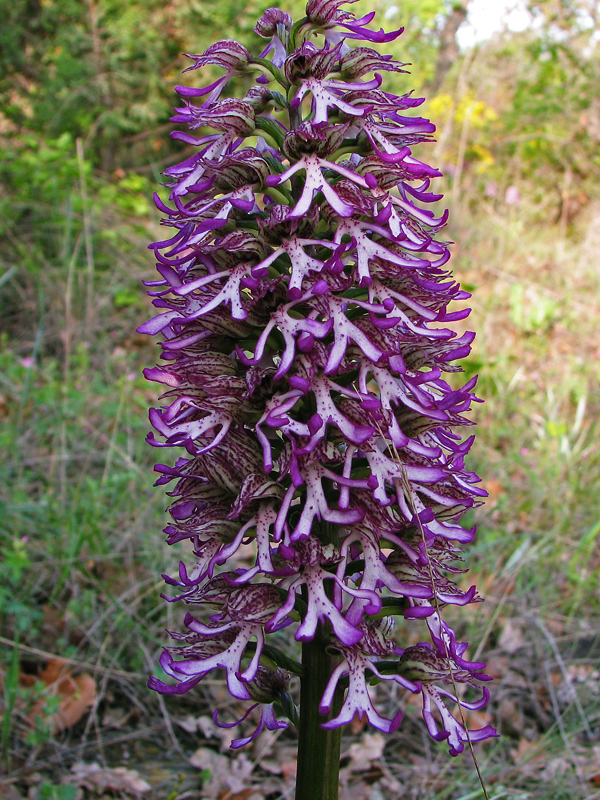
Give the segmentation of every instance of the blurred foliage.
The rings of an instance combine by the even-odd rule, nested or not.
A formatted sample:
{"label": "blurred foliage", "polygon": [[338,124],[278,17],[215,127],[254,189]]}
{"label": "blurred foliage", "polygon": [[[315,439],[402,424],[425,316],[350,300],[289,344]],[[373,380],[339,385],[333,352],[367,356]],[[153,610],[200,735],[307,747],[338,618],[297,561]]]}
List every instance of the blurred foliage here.
{"label": "blurred foliage", "polygon": [[[481,181],[472,180],[469,187],[483,190],[482,180],[498,182],[498,190],[494,196],[503,197],[507,186],[515,184],[539,207],[534,219],[543,225],[546,221],[569,223],[597,192],[600,169],[600,102],[597,89],[600,79],[598,4],[589,0],[532,0],[529,5],[532,16],[532,27],[520,33],[506,33],[474,48],[454,70],[454,85],[447,85],[447,90],[454,99],[454,153],[451,146],[448,153],[450,162],[458,149],[464,119],[459,119],[467,101],[471,112],[465,170],[483,176]],[[476,110],[481,102],[489,111],[484,128],[475,123]]]}

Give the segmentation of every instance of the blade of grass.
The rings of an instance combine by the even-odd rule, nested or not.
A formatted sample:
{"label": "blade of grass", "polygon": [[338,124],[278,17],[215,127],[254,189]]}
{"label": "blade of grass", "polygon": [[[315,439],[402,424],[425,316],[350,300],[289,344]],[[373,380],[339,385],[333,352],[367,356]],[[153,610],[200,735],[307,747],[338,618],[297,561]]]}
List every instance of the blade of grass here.
{"label": "blade of grass", "polygon": [[[0,737],[0,750],[4,769],[8,771],[10,764],[10,740],[12,727],[11,725],[12,715],[17,693],[19,673],[19,651],[16,646],[12,653],[9,667],[4,677],[4,712],[2,718],[2,723]],[[17,638],[19,633],[17,628]]]}

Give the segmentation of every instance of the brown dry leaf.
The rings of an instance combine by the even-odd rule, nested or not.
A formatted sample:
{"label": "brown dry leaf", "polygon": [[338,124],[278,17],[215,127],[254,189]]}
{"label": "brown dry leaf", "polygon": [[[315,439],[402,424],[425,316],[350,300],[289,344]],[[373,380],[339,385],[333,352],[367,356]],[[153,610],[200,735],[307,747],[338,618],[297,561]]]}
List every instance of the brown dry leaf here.
{"label": "brown dry leaf", "polygon": [[0,798],[3,800],[23,800],[22,796],[15,786],[11,784],[0,785]]}
{"label": "brown dry leaf", "polygon": [[[40,673],[39,678],[45,685],[47,694],[59,697],[59,707],[57,712],[50,716],[46,720],[53,734],[68,729],[77,723],[94,703],[96,696],[96,682],[87,672],[74,677],[63,659],[54,658],[49,660],[45,669]],[[40,699],[34,706],[28,717],[33,724],[36,716],[42,716],[45,704],[44,699]]]}
{"label": "brown dry leaf", "polygon": [[193,755],[190,759],[190,763],[196,767],[207,771],[208,775],[203,779],[201,792],[202,796],[214,800],[214,798],[227,798],[227,800],[264,800],[263,796],[257,786],[250,786],[252,772],[255,766],[255,762],[250,760],[244,752],[234,757],[226,757],[209,748],[201,747]]}
{"label": "brown dry leaf", "polygon": [[53,651],[56,641],[61,638],[70,644],[77,645],[83,640],[83,632],[74,627],[73,620],[70,616],[69,612],[62,609],[59,611],[49,603],[42,606],[43,615],[43,619],[37,642],[37,646],[43,649]]}
{"label": "brown dry leaf", "polygon": [[114,768],[104,768],[96,763],[87,764],[83,763],[76,763],[72,768],[73,777],[72,781],[75,785],[83,787],[98,794],[106,792],[123,792],[129,796],[138,797],[151,790],[151,786],[139,776],[139,772],[122,767]]}
{"label": "brown dry leaf", "polygon": [[188,733],[193,734],[198,732],[201,733],[203,738],[208,739],[215,738],[221,741],[226,747],[221,749],[229,749],[229,744],[231,740],[231,734],[228,730],[218,727],[214,722],[212,718],[206,715],[199,716],[195,716],[188,714],[184,719],[175,719],[174,722]]}
{"label": "brown dry leaf", "polygon": [[501,732],[519,736],[524,728],[524,717],[521,705],[516,702],[514,698],[509,697],[505,697],[500,700],[497,713],[497,721],[501,727]]}
{"label": "brown dry leaf", "polygon": [[284,780],[289,781],[295,780],[297,772],[297,760],[288,761],[281,764],[281,770]]}
{"label": "brown dry leaf", "polygon": [[559,617],[549,617],[545,622],[546,626],[550,632],[556,636],[560,636],[564,635],[567,631],[567,627],[563,618]]}
{"label": "brown dry leaf", "polygon": [[564,680],[564,676],[560,668],[555,668],[550,673],[550,681],[552,685],[556,686],[560,686]]}
{"label": "brown dry leaf", "polygon": [[600,674],[593,664],[570,664],[566,666],[566,671],[572,683],[586,683],[589,679],[593,680],[597,680],[600,678]]}
{"label": "brown dry leaf", "polygon": [[227,757],[218,753],[213,749],[205,747],[199,747],[192,755],[189,759],[189,763],[193,766],[201,770],[207,770],[221,772],[229,772],[230,759]]}
{"label": "brown dry leaf", "polygon": [[491,509],[497,504],[498,497],[503,493],[504,489],[501,483],[496,479],[490,479],[482,483],[482,487],[487,491],[489,496],[486,502],[486,506]]}
{"label": "brown dry leaf", "polygon": [[506,621],[498,642],[498,646],[501,650],[510,654],[514,654],[524,646],[526,642],[522,627],[518,621],[510,619]]}
{"label": "brown dry leaf", "polygon": [[108,708],[104,713],[102,717],[102,727],[118,730],[122,729],[132,715],[133,710],[127,710],[119,708]]}
{"label": "brown dry leaf", "polygon": [[[542,753],[535,754],[535,750],[538,748],[539,742],[533,742],[521,737],[518,747],[509,751],[515,763],[519,765],[525,760],[532,765],[538,764],[539,768],[543,768],[545,764],[545,755]],[[530,756],[528,755],[530,750],[534,751]]]}
{"label": "brown dry leaf", "polygon": [[367,723],[366,717],[359,718],[358,715],[355,715],[350,724],[350,730],[352,735],[355,736],[359,735],[364,729]]}
{"label": "brown dry leaf", "polygon": [[484,727],[489,724],[493,724],[494,718],[492,714],[486,711],[481,710],[465,711],[465,720],[469,729],[479,729]]}
{"label": "brown dry leaf", "polygon": [[369,786],[361,780],[349,786],[344,787],[341,794],[341,800],[365,800],[371,796],[371,791]]}
{"label": "brown dry leaf", "polygon": [[18,679],[19,686],[22,688],[30,688],[34,686],[38,679],[36,675],[20,672]]}
{"label": "brown dry leaf", "polygon": [[600,745],[594,745],[591,749],[587,748],[585,750],[585,757],[580,762],[583,771],[587,776],[587,778],[592,784],[600,786]]}
{"label": "brown dry leaf", "polygon": [[378,732],[373,734],[364,734],[361,738],[360,742],[353,743],[349,749],[349,753],[351,761],[349,765],[351,772],[365,772],[371,767],[371,763],[379,759],[383,752],[386,741],[383,735]]}
{"label": "brown dry leaf", "polygon": [[488,658],[485,671],[490,676],[495,679],[499,679],[507,674],[509,661],[508,657],[499,655],[500,656],[492,656]]}
{"label": "brown dry leaf", "polygon": [[278,775],[282,774],[282,764],[275,759],[269,758],[260,759],[259,764],[260,767],[267,772],[273,775]]}
{"label": "brown dry leaf", "polygon": [[193,717],[191,714],[182,719],[175,719],[172,721],[179,726],[189,734],[194,734],[198,729],[199,725],[197,717]]}

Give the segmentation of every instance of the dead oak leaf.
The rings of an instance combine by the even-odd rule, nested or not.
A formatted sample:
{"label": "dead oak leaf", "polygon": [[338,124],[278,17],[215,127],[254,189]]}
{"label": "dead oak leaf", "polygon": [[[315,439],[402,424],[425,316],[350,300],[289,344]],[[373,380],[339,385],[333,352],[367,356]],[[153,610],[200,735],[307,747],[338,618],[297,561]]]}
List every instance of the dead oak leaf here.
{"label": "dead oak leaf", "polygon": [[45,695],[58,697],[59,701],[57,713],[44,717],[45,698],[40,698],[34,705],[29,715],[31,723],[35,722],[36,717],[43,717],[54,735],[75,725],[94,704],[96,696],[96,684],[93,678],[87,673],[74,676],[64,659],[54,658],[49,660],[45,669],[39,674],[39,678],[45,685]]}
{"label": "dead oak leaf", "polygon": [[371,734],[367,733],[362,736],[360,741],[352,744],[349,749],[350,761],[350,770],[355,773],[368,771],[371,766],[373,761],[377,761],[382,756],[386,741],[383,735],[379,733]]}
{"label": "dead oak leaf", "polygon": [[83,763],[76,763],[72,768],[73,776],[71,780],[75,785],[83,787],[89,791],[99,794],[106,792],[121,792],[133,797],[138,798],[143,794],[151,790],[151,786],[139,776],[139,772],[122,767],[112,768],[101,767],[98,763],[87,764]]}

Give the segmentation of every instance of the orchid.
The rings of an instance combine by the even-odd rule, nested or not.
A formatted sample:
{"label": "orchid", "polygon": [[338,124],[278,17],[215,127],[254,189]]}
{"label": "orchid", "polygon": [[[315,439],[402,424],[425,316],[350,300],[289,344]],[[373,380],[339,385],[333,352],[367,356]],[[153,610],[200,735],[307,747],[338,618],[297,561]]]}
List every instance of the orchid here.
{"label": "orchid", "polygon": [[[312,718],[327,733],[363,716],[384,733],[397,729],[402,717],[398,709],[389,717],[377,708],[372,683],[383,679],[422,696],[424,721],[434,740],[448,740],[451,756],[463,751],[465,743],[497,735],[491,726],[468,732],[459,709],[483,707],[489,693],[468,704],[456,691],[457,682],[475,687],[486,678],[483,664],[467,660],[465,646],[441,617],[444,606],[479,602],[476,589],[459,586],[451,577],[461,574],[459,545],[471,543],[476,531],[460,525],[461,514],[486,496],[464,462],[474,437],[463,439],[456,429],[473,424],[465,414],[476,400],[473,380],[458,388],[443,379],[470,350],[473,333],[456,334],[451,324],[469,313],[448,309],[452,302],[469,298],[446,268],[450,244],[439,237],[448,218],[427,208],[442,198],[428,189],[439,172],[413,156],[413,146],[430,141],[434,125],[409,113],[423,100],[383,92],[380,71],[404,72],[403,65],[353,41],[388,42],[402,33],[369,30],[372,14],[357,20],[341,0],[308,0],[305,17],[294,24],[287,13],[269,8],[254,29],[270,43],[255,58],[237,42],[225,40],[192,57],[191,71],[210,64],[224,68],[225,75],[205,89],[178,87],[182,103],[173,120],[201,133],[173,135],[198,149],[195,155],[167,171],[171,202],[156,201],[174,235],[153,245],[159,277],[147,285],[159,314],[138,329],[145,334],[162,333],[162,365],[145,370],[146,377],[167,387],[162,407],[150,410],[150,445],[183,451],[174,466],[157,464],[158,485],[172,484],[168,544],[189,541],[195,562],[165,582],[182,591],[168,601],[195,606],[160,661],[172,684],[151,678],[153,690],[180,695],[215,670],[224,670],[230,694],[262,708],[256,733],[232,743],[241,747],[260,733]],[[393,629],[396,616],[405,627],[423,625],[431,643],[402,648]],[[256,83],[241,100],[222,96],[230,79],[250,75]],[[312,709],[307,677],[319,659],[326,672]],[[286,634],[303,643],[303,663],[293,661],[280,644]],[[286,687],[293,674],[302,677],[299,717]],[[252,564],[240,558],[240,546],[255,544]]]}

